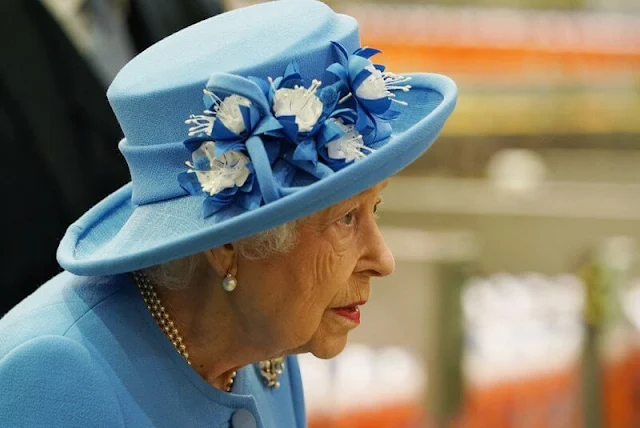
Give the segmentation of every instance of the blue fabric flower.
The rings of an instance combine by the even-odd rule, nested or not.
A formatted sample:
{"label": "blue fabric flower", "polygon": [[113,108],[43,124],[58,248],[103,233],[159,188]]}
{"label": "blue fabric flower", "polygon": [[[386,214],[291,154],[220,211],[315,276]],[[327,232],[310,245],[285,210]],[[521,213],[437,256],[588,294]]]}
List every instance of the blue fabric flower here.
{"label": "blue fabric flower", "polygon": [[246,210],[251,210],[261,206],[262,197],[256,182],[253,166],[248,157],[240,151],[228,150],[219,156],[215,157],[215,142],[204,139],[191,139],[186,145],[192,152],[192,162],[187,162],[188,170],[178,176],[179,183],[190,195],[206,195],[203,204],[203,217],[208,217],[233,204],[237,204]]}
{"label": "blue fabric flower", "polygon": [[357,49],[351,56],[340,43],[332,42],[338,56],[338,61],[327,68],[328,72],[336,76],[341,84],[344,94],[340,101],[348,106],[352,106],[357,113],[356,128],[368,141],[379,141],[391,135],[391,127],[388,122],[397,117],[401,113],[397,106],[407,104],[395,99],[394,91],[408,91],[412,87],[406,84],[411,78],[396,75],[386,71],[383,65],[372,63],[369,58],[381,51],[367,47]]}
{"label": "blue fabric flower", "polygon": [[367,145],[363,137],[356,129],[357,113],[351,109],[339,109],[330,115],[317,137],[318,152],[323,160],[329,167],[335,171],[339,170],[352,163],[360,160],[375,150]]}
{"label": "blue fabric flower", "polygon": [[208,88],[204,90],[204,98],[205,110],[203,115],[196,116],[192,115],[185,123],[193,125],[189,132],[189,136],[208,137],[215,142],[216,157],[221,155],[230,150],[245,150],[244,144],[250,136],[273,135],[283,127],[268,111],[264,111],[248,98],[237,94],[220,94]]}
{"label": "blue fabric flower", "polygon": [[316,144],[314,138],[318,131],[322,128],[324,121],[334,109],[338,101],[338,93],[335,87],[320,88],[321,81],[314,79],[309,86],[305,87],[296,62],[294,61],[288,65],[283,76],[267,81],[256,78],[251,79],[263,89],[268,99],[273,113],[281,126],[280,134],[294,145],[293,159],[297,161],[309,161],[315,164],[318,159]]}

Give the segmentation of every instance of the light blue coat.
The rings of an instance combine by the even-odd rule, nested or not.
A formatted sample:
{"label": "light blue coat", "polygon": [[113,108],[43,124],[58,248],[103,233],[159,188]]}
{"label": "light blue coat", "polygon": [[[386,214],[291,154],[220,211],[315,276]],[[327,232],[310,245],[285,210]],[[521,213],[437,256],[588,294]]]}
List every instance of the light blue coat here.
{"label": "light blue coat", "polygon": [[301,428],[307,426],[300,374],[296,357],[288,356],[278,389],[270,389],[265,386],[255,364],[239,369],[231,394],[222,392],[204,381],[175,350],[151,317],[135,286],[127,275],[104,277],[80,277],[64,272],[41,287],[0,320],[0,427],[130,427]]}

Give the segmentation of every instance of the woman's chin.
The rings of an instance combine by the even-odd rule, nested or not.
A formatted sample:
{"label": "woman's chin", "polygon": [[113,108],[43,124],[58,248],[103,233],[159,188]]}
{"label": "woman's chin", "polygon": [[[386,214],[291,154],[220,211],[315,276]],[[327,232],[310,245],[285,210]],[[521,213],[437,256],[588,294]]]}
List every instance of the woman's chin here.
{"label": "woman's chin", "polygon": [[330,359],[335,357],[343,351],[346,346],[347,342],[347,334],[341,337],[332,337],[332,338],[323,340],[322,343],[312,344],[309,351],[311,353],[316,357],[322,359]]}

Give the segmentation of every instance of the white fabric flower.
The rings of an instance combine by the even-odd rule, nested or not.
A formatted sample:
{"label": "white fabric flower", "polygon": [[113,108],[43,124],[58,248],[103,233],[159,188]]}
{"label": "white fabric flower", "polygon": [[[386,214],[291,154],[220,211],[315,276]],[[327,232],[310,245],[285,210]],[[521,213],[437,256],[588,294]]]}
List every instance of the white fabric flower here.
{"label": "white fabric flower", "polygon": [[391,90],[399,90],[406,92],[411,89],[411,85],[398,85],[410,81],[410,78],[396,75],[390,72],[383,72],[375,68],[375,65],[370,65],[364,68],[371,73],[356,89],[356,96],[363,99],[372,100],[393,96]]}
{"label": "white fabric flower", "polygon": [[203,90],[205,94],[210,96],[214,101],[213,111],[206,110],[203,115],[192,115],[184,122],[192,126],[189,130],[188,136],[195,136],[202,133],[211,136],[215,120],[220,120],[225,127],[239,136],[246,128],[242,114],[240,110],[240,106],[250,107],[252,102],[248,99],[239,95],[233,94],[221,100],[213,93],[207,90]]}
{"label": "white fabric flower", "polygon": [[[190,168],[189,172],[195,173],[204,192],[212,196],[225,189],[243,186],[249,176],[250,172],[247,166],[249,158],[240,152],[236,151],[228,151],[216,159],[214,155],[214,148],[215,146],[212,140],[204,143],[196,150],[192,153],[193,163],[186,162]],[[207,159],[209,168],[204,170],[195,168],[194,165],[203,157]]]}
{"label": "white fabric flower", "polygon": [[295,116],[295,121],[298,126],[299,132],[306,132],[311,131],[318,121],[323,111],[323,105],[321,101],[315,94],[321,82],[314,79],[309,89],[297,85],[293,88],[283,88],[276,90],[274,97],[273,108],[276,117],[285,116]]}
{"label": "white fabric flower", "polygon": [[344,124],[342,120],[338,119],[330,119],[346,133],[342,136],[332,141],[327,144],[328,157],[338,160],[343,160],[346,162],[357,161],[365,157],[367,155],[362,150],[372,152],[373,150],[364,145],[362,135],[357,132],[354,125],[350,124]]}
{"label": "white fabric flower", "polygon": [[250,107],[252,102],[248,99],[239,95],[233,94],[224,99],[224,100],[214,107],[217,119],[219,119],[224,125],[228,129],[238,135],[247,129],[239,106]]}

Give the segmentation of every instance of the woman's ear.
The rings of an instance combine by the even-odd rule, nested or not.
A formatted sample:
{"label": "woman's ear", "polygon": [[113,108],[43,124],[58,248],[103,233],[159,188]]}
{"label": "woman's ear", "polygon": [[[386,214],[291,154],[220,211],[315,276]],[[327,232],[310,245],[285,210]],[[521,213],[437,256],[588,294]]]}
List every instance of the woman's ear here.
{"label": "woman's ear", "polygon": [[205,255],[210,265],[216,273],[218,275],[223,278],[229,273],[234,276],[236,275],[237,267],[237,255],[235,245],[229,243],[222,246],[213,248],[205,251]]}

